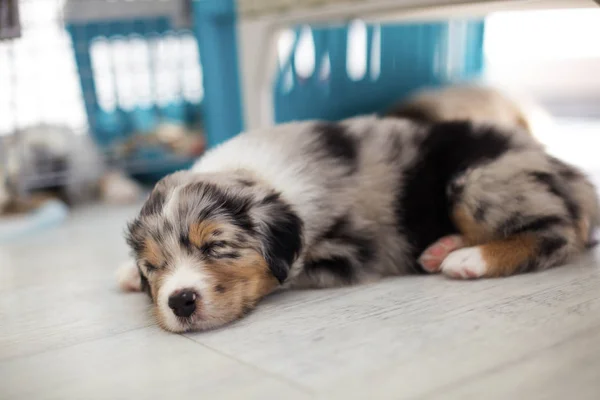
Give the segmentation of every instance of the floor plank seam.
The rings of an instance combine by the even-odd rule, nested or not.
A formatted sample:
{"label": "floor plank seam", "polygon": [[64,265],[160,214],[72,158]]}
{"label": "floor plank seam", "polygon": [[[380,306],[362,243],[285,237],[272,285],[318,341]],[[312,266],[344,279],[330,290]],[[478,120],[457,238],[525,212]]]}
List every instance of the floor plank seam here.
{"label": "floor plank seam", "polygon": [[428,392],[412,398],[416,400],[425,400],[434,396],[434,398],[442,393],[471,381],[475,377],[484,377],[489,375],[506,369],[531,359],[546,351],[559,347],[591,332],[600,331],[600,324],[595,324],[594,326],[588,327],[573,334],[548,346],[541,348],[520,356],[515,359],[493,366],[482,371],[478,371],[474,373],[447,384],[438,387],[429,392]]}
{"label": "floor plank seam", "polygon": [[79,345],[92,343],[103,340],[116,337],[136,331],[146,329],[155,325],[152,322],[147,325],[143,326],[122,331],[112,334],[105,336],[92,338],[67,344],[54,347],[35,352],[12,356],[4,359],[0,358],[0,365],[14,361],[20,359],[24,359],[40,355],[70,348]]}
{"label": "floor plank seam", "polygon": [[185,335],[179,335],[194,343],[203,347],[208,350],[228,359],[234,361],[239,364],[250,368],[256,371],[266,375],[288,385],[308,395],[315,396],[318,394],[311,388],[305,386],[276,373],[266,370],[256,365],[237,358],[227,353],[217,349],[204,343],[196,341],[189,337]]}

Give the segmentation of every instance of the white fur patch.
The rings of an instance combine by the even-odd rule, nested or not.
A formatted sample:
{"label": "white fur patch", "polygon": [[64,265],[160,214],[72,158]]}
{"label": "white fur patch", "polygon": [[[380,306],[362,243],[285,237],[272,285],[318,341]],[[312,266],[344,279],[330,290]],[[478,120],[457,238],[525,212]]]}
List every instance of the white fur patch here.
{"label": "white fur patch", "polygon": [[483,277],[487,271],[487,264],[483,258],[479,247],[468,247],[450,253],[442,263],[441,267],[442,273],[450,277],[458,279],[473,279]]}
{"label": "white fur patch", "polygon": [[159,290],[157,298],[157,306],[159,311],[163,317],[163,321],[168,329],[175,332],[183,331],[187,328],[180,321],[173,313],[168,304],[169,297],[175,292],[182,289],[193,289],[201,296],[204,291],[208,288],[206,277],[199,271],[191,266],[189,262],[184,261],[179,263],[174,271],[165,277],[162,285]]}
{"label": "white fur patch", "polygon": [[165,217],[174,220],[177,218],[176,212],[178,208],[179,204],[179,192],[180,188],[175,186],[172,190],[167,200],[163,206],[162,212]]}
{"label": "white fur patch", "polygon": [[134,261],[130,260],[121,264],[117,270],[116,275],[118,285],[121,290],[126,291],[141,291],[141,280],[139,272],[137,267]]}

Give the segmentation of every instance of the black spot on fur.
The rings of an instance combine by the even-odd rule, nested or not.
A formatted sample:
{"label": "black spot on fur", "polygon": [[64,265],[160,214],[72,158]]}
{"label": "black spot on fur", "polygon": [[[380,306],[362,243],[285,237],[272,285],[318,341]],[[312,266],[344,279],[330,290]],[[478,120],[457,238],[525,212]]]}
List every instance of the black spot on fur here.
{"label": "black spot on fur", "polygon": [[183,233],[180,237],[179,241],[182,247],[189,250],[193,247],[188,236],[184,234]]}
{"label": "black spot on fur", "polygon": [[432,117],[431,113],[420,107],[412,105],[401,105],[394,108],[388,112],[387,116],[397,118],[413,120],[414,121],[424,123],[434,122],[434,118]]}
{"label": "black spot on fur", "polygon": [[142,251],[144,247],[143,239],[138,233],[143,228],[139,219],[135,219],[133,222],[128,223],[126,233],[125,235],[127,244],[132,248],[134,252],[138,253]]}
{"label": "black spot on fur", "polygon": [[506,222],[499,227],[498,233],[504,236],[512,235],[527,232],[539,232],[550,229],[553,227],[558,226],[565,225],[566,221],[558,216],[541,216],[525,217],[520,214],[517,214],[507,219]]}
{"label": "black spot on fur", "polygon": [[517,269],[518,274],[519,273],[526,273],[534,271],[538,268],[539,263],[539,259],[537,258],[533,258],[535,259],[530,259],[521,264]]}
{"label": "black spot on fur", "polygon": [[254,231],[254,225],[249,214],[249,210],[252,204],[252,199],[241,195],[236,195],[224,191],[215,184],[203,182],[199,182],[187,186],[182,190],[190,191],[193,193],[185,193],[192,196],[196,196],[199,202],[205,200],[206,206],[202,208],[197,217],[198,220],[204,220],[215,214],[224,213],[231,217],[233,224],[249,232]]}
{"label": "black spot on fur", "polygon": [[349,166],[352,172],[357,168],[358,150],[356,139],[347,133],[345,128],[340,124],[329,122],[320,122],[315,126],[314,131],[319,137],[318,145],[325,153],[327,157],[335,159],[340,163]]}
{"label": "black spot on fur", "polygon": [[483,201],[479,201],[477,205],[473,214],[473,218],[474,217],[476,221],[480,222],[484,220],[486,213],[490,206],[487,202]]}
{"label": "black spot on fur", "polygon": [[226,289],[223,285],[219,284],[215,286],[215,291],[219,293],[223,293],[227,290]]}
{"label": "black spot on fur", "polygon": [[565,185],[554,175],[544,172],[535,171],[530,173],[530,176],[535,180],[546,187],[549,192],[562,200],[567,211],[573,221],[578,220],[580,213],[580,209],[578,205],[572,197]]}
{"label": "black spot on fur", "polygon": [[319,273],[325,271],[339,279],[343,282],[348,284],[353,282],[355,278],[355,271],[351,261],[348,258],[339,256],[332,256],[334,257],[323,259],[318,259],[305,262],[304,268],[306,273],[311,274]]}
{"label": "black spot on fur", "polygon": [[376,251],[375,244],[372,239],[372,235],[367,232],[360,232],[355,229],[347,216],[342,216],[336,220],[332,226],[326,231],[322,237],[323,240],[329,240],[334,241],[338,244],[344,245],[350,248],[355,252],[357,260],[361,263],[366,263],[374,258]]}
{"label": "black spot on fur", "polygon": [[340,280],[346,283],[352,283],[356,277],[356,268],[364,269],[367,263],[373,260],[376,255],[376,246],[369,232],[359,231],[353,226],[348,216],[342,216],[335,221],[328,230],[323,233],[316,241],[318,243],[328,242],[333,243],[344,249],[344,252],[350,252],[354,254],[351,260],[347,256],[333,254],[327,258],[320,258],[312,260],[307,260],[305,264],[305,271],[309,274],[315,274],[325,271]]}
{"label": "black spot on fur", "polygon": [[267,205],[265,204],[270,204],[274,203],[279,200],[280,196],[279,193],[274,192],[274,193],[268,195],[264,198],[262,199],[261,203]]}
{"label": "black spot on fur", "polygon": [[339,237],[345,235],[350,228],[350,222],[348,216],[344,216],[337,218],[334,222],[329,228],[322,236],[323,239],[334,239]]}
{"label": "black spot on fur", "polygon": [[140,212],[140,216],[147,216],[156,214],[160,213],[164,205],[166,198],[165,192],[155,190],[151,192],[149,197],[144,204]]}
{"label": "black spot on fur", "polygon": [[303,224],[301,220],[289,205],[278,199],[278,201],[269,205],[269,218],[264,223],[262,235],[265,258],[273,275],[282,283],[287,277],[289,269],[298,256],[302,247],[302,234]]}
{"label": "black spot on fur", "polygon": [[217,237],[223,234],[222,230],[218,229],[215,229],[212,233],[213,237]]}
{"label": "black spot on fur", "polygon": [[543,257],[547,257],[552,255],[555,252],[563,247],[567,244],[567,240],[562,237],[543,237],[539,242],[538,247],[539,255]]}
{"label": "black spot on fur", "polygon": [[167,233],[168,234],[172,234],[175,230],[175,228],[173,224],[168,220],[164,220],[163,223],[162,228],[163,232]]}
{"label": "black spot on fur", "polygon": [[458,231],[450,219],[449,201],[447,187],[451,180],[469,167],[493,160],[504,154],[510,147],[509,139],[492,127],[475,127],[469,122],[446,122],[432,125],[428,132],[418,144],[419,158],[405,171],[402,184],[398,193],[395,207],[396,221],[399,233],[405,235],[411,244],[414,258],[418,257],[426,247],[441,237]]}

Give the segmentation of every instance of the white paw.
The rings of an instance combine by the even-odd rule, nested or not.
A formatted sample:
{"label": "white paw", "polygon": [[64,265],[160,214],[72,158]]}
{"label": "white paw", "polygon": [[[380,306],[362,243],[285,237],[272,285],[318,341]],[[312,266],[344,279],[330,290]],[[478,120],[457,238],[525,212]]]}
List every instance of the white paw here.
{"label": "white paw", "polygon": [[457,250],[449,254],[442,263],[441,266],[442,273],[450,277],[457,279],[475,279],[484,276],[487,271],[487,265],[478,247],[469,247],[467,248]]}
{"label": "white paw", "polygon": [[119,266],[116,275],[117,281],[119,288],[123,291],[141,291],[141,281],[140,274],[134,261],[127,261]]}

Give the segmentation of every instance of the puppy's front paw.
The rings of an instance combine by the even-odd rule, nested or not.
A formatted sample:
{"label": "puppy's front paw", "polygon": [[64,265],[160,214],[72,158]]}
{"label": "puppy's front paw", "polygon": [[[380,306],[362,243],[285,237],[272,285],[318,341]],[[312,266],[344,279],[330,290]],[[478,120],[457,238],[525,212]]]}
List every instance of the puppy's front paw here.
{"label": "puppy's front paw", "polygon": [[465,246],[462,237],[459,235],[449,235],[451,236],[446,236],[438,240],[427,248],[421,255],[418,260],[419,264],[428,272],[433,273],[439,272],[441,264],[451,253]]}
{"label": "puppy's front paw", "polygon": [[441,270],[443,274],[449,277],[457,279],[475,279],[483,277],[486,273],[488,268],[486,261],[482,257],[481,249],[478,247],[468,247],[450,253],[441,264]]}
{"label": "puppy's front paw", "polygon": [[140,274],[134,261],[130,260],[120,265],[116,273],[117,283],[119,287],[122,291],[141,291],[141,281]]}

